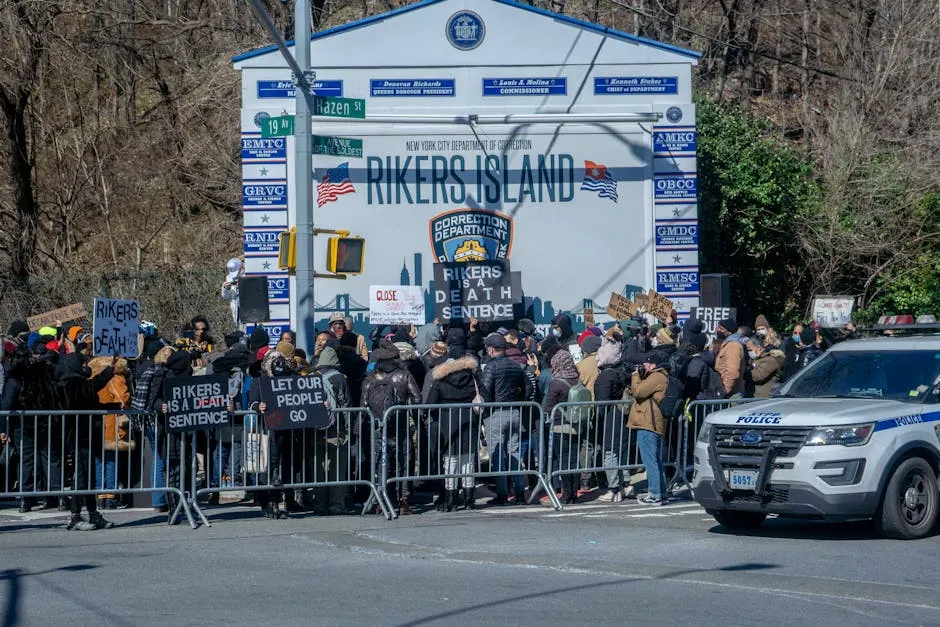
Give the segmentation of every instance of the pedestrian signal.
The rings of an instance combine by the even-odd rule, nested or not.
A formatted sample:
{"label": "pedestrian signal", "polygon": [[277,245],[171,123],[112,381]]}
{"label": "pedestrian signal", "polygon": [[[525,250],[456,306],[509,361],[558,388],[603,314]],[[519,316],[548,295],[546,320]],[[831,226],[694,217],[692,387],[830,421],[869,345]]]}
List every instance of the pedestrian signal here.
{"label": "pedestrian signal", "polygon": [[327,266],[327,271],[338,274],[361,274],[364,270],[364,256],[365,242],[364,238],[354,237],[330,237],[328,241]]}
{"label": "pedestrian signal", "polygon": [[296,267],[296,227],[292,227],[289,231],[279,233],[278,264],[278,269],[293,271]]}

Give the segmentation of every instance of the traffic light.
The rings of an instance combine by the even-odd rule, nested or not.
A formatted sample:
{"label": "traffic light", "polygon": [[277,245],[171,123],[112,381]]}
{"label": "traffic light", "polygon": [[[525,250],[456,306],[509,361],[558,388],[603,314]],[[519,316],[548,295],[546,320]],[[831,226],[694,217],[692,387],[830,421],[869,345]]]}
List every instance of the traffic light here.
{"label": "traffic light", "polygon": [[328,247],[326,267],[329,272],[340,274],[362,274],[364,266],[364,256],[365,242],[364,238],[354,237],[329,237],[328,242]]}
{"label": "traffic light", "polygon": [[278,263],[278,268],[282,270],[288,270],[293,271],[296,267],[296,227],[291,227],[290,231],[284,231],[279,234]]}

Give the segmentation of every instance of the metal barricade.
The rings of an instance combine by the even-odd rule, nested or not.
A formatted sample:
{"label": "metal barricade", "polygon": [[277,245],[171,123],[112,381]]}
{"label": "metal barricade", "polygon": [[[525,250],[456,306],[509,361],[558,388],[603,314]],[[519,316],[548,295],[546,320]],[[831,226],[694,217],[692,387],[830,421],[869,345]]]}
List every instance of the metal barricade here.
{"label": "metal barricade", "polygon": [[[605,473],[606,477],[601,477],[597,484],[617,485],[621,489],[627,474],[645,468],[639,449],[639,430],[627,428],[627,417],[632,401],[613,400],[589,402],[563,402],[554,407],[548,420],[550,469],[549,478],[553,488],[560,483],[564,493],[576,495],[583,477],[590,474]],[[673,477],[662,485],[664,495],[676,491],[679,486],[688,485],[681,468],[682,443],[684,439],[685,427],[683,420],[667,420],[666,433],[662,441],[662,471],[673,471]]]}
{"label": "metal barricade", "polygon": [[542,491],[547,495],[553,507],[560,510],[561,506],[553,490],[549,489],[544,472],[546,447],[541,407],[535,402],[506,403],[408,405],[391,407],[374,422],[375,439],[379,446],[376,461],[382,496],[390,509],[410,492],[410,483],[422,481],[443,481],[445,490],[458,491],[458,484],[463,490],[465,504],[473,504],[477,478],[497,478],[497,495],[509,496],[509,481],[515,494],[525,493],[524,477],[532,477],[537,482],[526,502],[534,503]]}
{"label": "metal barricade", "polygon": [[370,496],[361,514],[368,512],[371,503],[376,501],[387,519],[391,519],[391,511],[383,499],[375,480],[373,454],[376,449],[373,414],[366,408],[339,408],[331,411],[331,426],[317,429],[268,429],[263,415],[247,411],[234,412],[232,425],[210,429],[193,435],[203,461],[203,471],[192,475],[196,509],[200,509],[199,501],[208,497],[210,505],[218,503],[217,495],[228,492],[256,493],[263,509],[271,501],[278,502],[283,491],[286,503],[303,508],[303,502],[297,503],[295,491],[314,490],[314,513],[335,514],[348,512],[345,502],[351,487],[361,486],[368,489]]}
{"label": "metal barricade", "polygon": [[69,411],[65,410],[0,411],[0,423],[7,423],[7,439],[0,450],[3,479],[0,498],[17,498],[25,501],[42,497],[58,500],[84,498],[83,506],[101,509],[96,501],[101,496],[113,497],[136,494],[165,494],[173,510],[169,518],[170,524],[174,523],[180,513],[184,513],[192,528],[197,527],[185,493],[185,439],[165,432],[164,426],[150,413],[114,410]]}

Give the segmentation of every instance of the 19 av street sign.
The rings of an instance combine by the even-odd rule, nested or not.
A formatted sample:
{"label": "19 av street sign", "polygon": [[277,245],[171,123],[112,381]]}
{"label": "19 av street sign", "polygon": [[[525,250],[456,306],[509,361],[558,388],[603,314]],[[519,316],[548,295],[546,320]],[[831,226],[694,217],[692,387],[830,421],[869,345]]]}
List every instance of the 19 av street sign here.
{"label": "19 av street sign", "polygon": [[266,118],[262,121],[261,128],[261,135],[263,138],[292,136],[295,134],[294,129],[294,115],[282,115],[284,116],[270,117]]}

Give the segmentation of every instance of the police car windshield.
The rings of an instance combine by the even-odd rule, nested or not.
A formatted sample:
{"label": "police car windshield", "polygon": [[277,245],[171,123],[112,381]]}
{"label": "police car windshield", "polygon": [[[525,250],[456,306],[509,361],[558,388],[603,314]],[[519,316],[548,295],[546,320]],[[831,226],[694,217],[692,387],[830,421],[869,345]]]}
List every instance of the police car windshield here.
{"label": "police car windshield", "polygon": [[784,386],[780,391],[780,396],[800,398],[863,398],[917,403],[924,402],[934,389],[940,374],[940,350],[912,350],[908,351],[843,351],[827,352]]}

